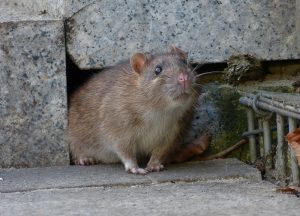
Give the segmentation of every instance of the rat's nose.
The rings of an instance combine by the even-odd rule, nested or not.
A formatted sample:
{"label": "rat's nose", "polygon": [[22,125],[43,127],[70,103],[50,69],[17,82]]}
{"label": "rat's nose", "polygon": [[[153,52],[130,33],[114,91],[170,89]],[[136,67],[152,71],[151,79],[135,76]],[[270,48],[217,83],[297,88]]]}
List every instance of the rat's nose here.
{"label": "rat's nose", "polygon": [[178,83],[185,89],[186,89],[188,82],[188,74],[181,72],[178,76]]}

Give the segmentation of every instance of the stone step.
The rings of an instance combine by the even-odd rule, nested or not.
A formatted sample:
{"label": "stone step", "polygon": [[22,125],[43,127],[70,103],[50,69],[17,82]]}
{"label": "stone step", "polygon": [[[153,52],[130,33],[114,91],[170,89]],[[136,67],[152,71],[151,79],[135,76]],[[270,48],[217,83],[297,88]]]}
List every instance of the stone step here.
{"label": "stone step", "polygon": [[0,0],[0,22],[10,22],[31,21],[54,20],[62,20],[64,16],[65,12],[65,6],[66,0]]}
{"label": "stone step", "polygon": [[18,192],[45,189],[81,188],[86,187],[97,187],[104,186],[108,187],[113,186],[123,186],[146,185],[155,183],[176,182],[191,182],[217,180],[228,179],[237,179],[241,178],[253,181],[261,181],[261,176],[259,171],[243,163],[236,159],[218,159],[220,160],[215,160],[199,162],[191,162],[167,166],[165,171],[156,173],[151,173],[147,175],[135,175],[126,173],[122,165],[108,165],[102,164],[94,166],[74,166],[52,167],[39,168],[19,169],[4,169],[0,170],[0,178],[3,178],[0,182],[0,192],[4,193],[11,192]]}
{"label": "stone step", "polygon": [[63,21],[46,21],[36,21],[0,22],[0,122],[0,167],[29,167],[59,165],[69,165],[69,152],[65,137],[67,122],[67,110],[66,77],[65,71],[66,65],[65,52],[64,25]]}
{"label": "stone step", "polygon": [[300,199],[293,195],[283,194],[277,193],[274,185],[266,182],[251,182],[243,180],[230,180],[186,183],[186,182],[144,185],[129,187],[97,187],[43,190],[19,193],[0,193],[0,198],[1,202],[0,207],[1,216],[40,215],[46,216],[61,215],[67,216],[82,215],[121,216],[126,215],[136,216],[145,215],[157,216],[208,215],[213,215],[232,216],[236,215],[251,216],[262,215],[283,216],[295,216],[299,215],[300,209]]}
{"label": "stone step", "polygon": [[300,210],[299,199],[295,195],[277,193],[275,185],[261,180],[260,173],[255,169],[235,159],[223,159],[211,161],[192,162],[167,166],[167,170],[157,173],[153,173],[143,176],[127,174],[121,165],[101,165],[85,167],[75,166],[40,168],[0,170],[0,204],[1,216],[20,215],[107,215],[113,216],[130,215],[151,215],[155,216],[168,215],[240,215],[251,216],[256,215],[291,216],[298,215]]}
{"label": "stone step", "polygon": [[67,50],[74,61],[81,69],[100,68],[110,66],[124,59],[128,59],[130,55],[137,51],[158,52],[165,52],[171,45],[175,45],[189,52],[189,57],[192,62],[225,62],[231,55],[250,54],[260,59],[269,60],[296,59],[300,58],[300,40],[297,36],[300,23],[298,21],[299,8],[296,0],[282,1],[267,1],[253,0],[250,4],[248,0],[232,1],[225,0],[215,1],[153,1],[143,0],[139,1],[133,0],[118,0],[113,3],[109,0],[103,0],[92,3],[89,1],[85,4],[70,4],[70,8],[84,7],[68,19],[67,25]]}

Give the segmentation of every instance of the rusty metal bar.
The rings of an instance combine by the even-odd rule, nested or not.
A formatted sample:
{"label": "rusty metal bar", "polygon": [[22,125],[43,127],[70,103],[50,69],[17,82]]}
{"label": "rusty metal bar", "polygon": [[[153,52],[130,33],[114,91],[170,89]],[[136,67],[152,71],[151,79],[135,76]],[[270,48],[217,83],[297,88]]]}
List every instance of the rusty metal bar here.
{"label": "rusty metal bar", "polygon": [[[291,159],[291,165],[292,177],[292,181],[293,185],[294,185],[298,186],[300,182],[299,179],[299,169],[296,158],[295,157],[292,149],[289,146],[289,151]],[[288,118],[289,126],[289,132],[293,132],[296,128],[297,127],[296,120],[292,118]]]}
{"label": "rusty metal bar", "polygon": [[[284,119],[286,117],[288,117],[289,130],[291,132],[295,130],[297,126],[297,122],[300,118],[300,99],[299,95],[291,94],[279,94],[270,92],[261,92],[256,95],[254,94],[247,94],[243,97],[240,98],[240,103],[252,108],[258,115],[265,116],[259,120],[258,125],[259,129],[257,130],[253,130],[252,133],[256,132],[259,133],[259,130],[263,130],[263,148],[260,148],[260,153],[264,156],[265,160],[266,170],[272,169],[273,165],[272,151],[271,149],[272,141],[272,137],[270,125],[270,118],[263,118],[268,116],[268,112],[276,113],[277,138],[276,155],[276,160],[275,167],[277,171],[277,175],[278,179],[282,181],[286,180],[286,158],[287,154],[286,149],[287,149],[285,140]],[[291,159],[291,178],[290,182],[291,184],[299,186],[300,182],[300,177],[299,175],[300,171],[297,162],[291,149],[289,147],[289,155],[288,155]],[[248,136],[251,135],[248,130]],[[249,114],[247,110],[247,117]],[[249,126],[249,119],[248,121],[248,128]]]}
{"label": "rusty metal bar", "polygon": [[[296,108],[290,105],[288,105],[283,102],[274,101],[274,100],[268,98],[262,97],[260,97],[259,100],[266,103],[282,109],[292,112],[296,113],[300,115],[300,108]],[[299,104],[300,102],[300,96],[299,98]]]}
{"label": "rusty metal bar", "polygon": [[260,90],[259,89],[258,94],[264,96],[262,97],[267,97],[275,101],[282,102],[282,103],[287,105],[291,105],[296,108],[299,108],[300,106],[299,99],[300,101],[300,95],[297,93],[286,93],[272,92]]}
{"label": "rusty metal bar", "polygon": [[[256,145],[255,137],[254,135],[250,135],[249,138],[250,157],[252,163],[254,163],[257,158],[257,154]],[[247,109],[247,113],[248,127],[248,131],[250,132],[254,130],[255,129],[254,112],[252,109]]]}
{"label": "rusty metal bar", "polygon": [[277,131],[277,138],[276,155],[276,159],[275,168],[277,172],[278,176],[277,176],[279,180],[283,181],[285,180],[286,172],[286,162],[285,164],[286,158],[285,150],[284,127],[284,117],[278,114],[276,115]]}
{"label": "rusty metal bar", "polygon": [[[263,142],[263,133],[259,136],[259,152],[261,157],[265,155],[264,151]],[[260,131],[261,129],[263,132],[262,120],[263,119],[259,119],[258,122],[258,126]]]}
{"label": "rusty metal bar", "polygon": [[269,111],[278,113],[279,114],[285,116],[291,117],[296,119],[300,119],[300,115],[294,112],[288,111],[284,109],[277,107],[275,107],[270,104],[263,102],[258,99],[255,101],[256,100],[251,98],[245,97],[241,97],[239,101],[240,101],[240,103],[244,104],[244,105],[252,107],[255,106],[258,108]]}
{"label": "rusty metal bar", "polygon": [[272,169],[272,162],[271,145],[271,134],[270,123],[268,119],[263,119],[262,125],[263,127],[264,135],[263,133],[264,147],[264,154],[266,166],[267,171],[268,170]]}

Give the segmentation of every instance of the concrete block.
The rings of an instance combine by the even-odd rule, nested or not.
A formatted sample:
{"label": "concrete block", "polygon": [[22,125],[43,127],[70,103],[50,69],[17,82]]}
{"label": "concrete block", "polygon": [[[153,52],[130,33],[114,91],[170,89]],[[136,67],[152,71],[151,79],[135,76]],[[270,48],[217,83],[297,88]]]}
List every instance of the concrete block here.
{"label": "concrete block", "polygon": [[60,20],[64,17],[65,7],[65,0],[0,0],[0,22],[18,21],[33,20],[31,21],[44,20]]}
{"label": "concrete block", "polygon": [[228,59],[231,55],[242,54],[250,54],[265,60],[296,59],[300,57],[299,39],[297,35],[296,6],[296,0],[279,1],[255,0],[250,2],[245,0],[239,1],[220,0],[214,1],[153,1],[141,0],[115,1],[103,0],[88,4],[67,20],[67,49],[72,59],[81,69],[100,68],[113,65],[123,59],[127,59],[136,50],[142,51],[157,52],[164,51],[171,45],[175,45],[189,52],[191,62],[222,62]]}
{"label": "concrete block", "polygon": [[258,170],[235,159],[222,159],[218,160],[183,163],[182,164],[166,165],[166,171],[150,173],[146,175],[134,175],[125,172],[122,164],[101,164],[93,166],[75,166],[53,167],[42,168],[20,169],[4,169],[0,170],[0,178],[3,178],[0,182],[0,193],[23,191],[29,191],[53,188],[54,189],[62,188],[89,187],[118,187],[154,184],[168,182],[187,182],[210,181],[218,181],[226,179],[246,179],[249,181],[261,181],[261,175]]}
{"label": "concrete block", "polygon": [[131,187],[86,187],[54,190],[54,189],[15,193],[0,193],[1,204],[0,206],[1,216],[22,215],[62,215],[66,216],[81,215],[102,215],[117,216],[128,215],[132,216],[149,215],[153,216],[204,215],[216,215],[231,216],[235,215],[252,216],[256,215],[289,216],[294,216],[299,215],[300,208],[299,203],[299,198],[291,194],[284,194],[276,192],[275,186],[267,182],[258,182],[236,181],[220,181],[184,183],[175,183],[155,184],[147,186]]}
{"label": "concrete block", "polygon": [[12,22],[0,23],[0,107],[0,167],[26,167],[60,165],[65,165],[69,164],[68,148],[65,138],[65,131],[67,124],[67,95],[66,97],[65,53],[63,23],[62,21],[25,21],[21,22]]}
{"label": "concrete block", "polygon": [[91,4],[95,2],[97,0],[66,0],[65,3],[65,11],[64,16],[66,17],[70,17],[74,15],[76,13],[85,7],[86,7]]}

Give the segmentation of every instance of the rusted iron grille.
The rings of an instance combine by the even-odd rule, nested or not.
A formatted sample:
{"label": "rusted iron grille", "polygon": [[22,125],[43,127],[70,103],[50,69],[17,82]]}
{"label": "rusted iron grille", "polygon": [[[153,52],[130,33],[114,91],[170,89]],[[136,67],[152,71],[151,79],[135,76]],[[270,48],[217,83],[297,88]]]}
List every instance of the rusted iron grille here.
{"label": "rusted iron grille", "polygon": [[[254,164],[258,157],[264,158],[266,171],[275,170],[277,180],[288,181],[288,183],[295,185],[299,185],[299,168],[294,155],[291,149],[286,147],[288,146],[285,137],[286,133],[294,131],[296,129],[300,119],[300,98],[299,94],[277,93],[264,91],[260,91],[253,94],[247,93],[242,97],[240,99],[240,103],[247,106],[247,112],[248,130],[244,135],[248,136],[249,140],[250,156],[252,164],[253,162]],[[273,130],[276,130],[277,143],[275,140]],[[259,143],[256,138],[259,134],[261,138]],[[272,149],[276,149],[274,154],[274,151],[272,155]],[[287,166],[289,169],[289,175],[287,172]],[[276,127],[271,127],[271,125],[276,125]],[[275,121],[275,116],[276,118],[276,124]]]}

